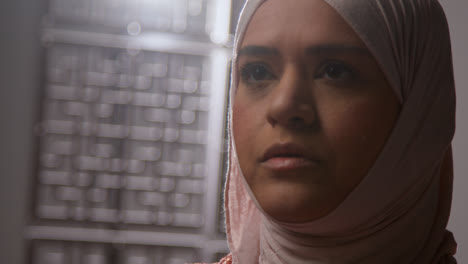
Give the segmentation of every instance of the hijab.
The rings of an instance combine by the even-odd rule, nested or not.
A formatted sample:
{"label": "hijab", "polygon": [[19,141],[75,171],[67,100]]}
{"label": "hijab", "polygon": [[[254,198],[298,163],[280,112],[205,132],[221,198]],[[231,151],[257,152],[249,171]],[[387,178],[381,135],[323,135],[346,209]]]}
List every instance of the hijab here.
{"label": "hijab", "polygon": [[[450,211],[453,174],[451,144],[455,127],[455,94],[449,31],[444,13],[437,0],[310,0],[327,2],[346,21],[363,41],[380,66],[401,104],[401,111],[387,142],[367,174],[339,206],[330,213],[316,220],[304,223],[287,223],[276,220],[262,210],[248,186],[240,169],[232,133],[232,119],[229,117],[229,165],[225,190],[225,207],[228,244],[235,264],[247,264],[358,263],[362,264],[407,263],[457,263],[452,256],[456,249],[456,243],[446,227]],[[229,114],[231,116],[238,78],[236,71],[236,58],[249,22],[260,5],[267,0],[247,0],[238,22],[235,40],[232,71]]]}

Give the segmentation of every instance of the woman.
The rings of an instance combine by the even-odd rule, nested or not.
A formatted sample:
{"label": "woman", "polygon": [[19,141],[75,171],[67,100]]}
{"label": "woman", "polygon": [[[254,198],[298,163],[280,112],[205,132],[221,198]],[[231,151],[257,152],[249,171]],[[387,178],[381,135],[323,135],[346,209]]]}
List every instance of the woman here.
{"label": "woman", "polygon": [[230,118],[230,164],[225,193],[226,223],[230,255],[220,263],[252,264],[340,263],[456,263],[454,257],[456,244],[446,227],[450,210],[452,181],[451,141],[454,133],[454,109],[455,99],[449,35],[444,13],[436,0],[253,0],[247,2],[238,25],[233,65]]}

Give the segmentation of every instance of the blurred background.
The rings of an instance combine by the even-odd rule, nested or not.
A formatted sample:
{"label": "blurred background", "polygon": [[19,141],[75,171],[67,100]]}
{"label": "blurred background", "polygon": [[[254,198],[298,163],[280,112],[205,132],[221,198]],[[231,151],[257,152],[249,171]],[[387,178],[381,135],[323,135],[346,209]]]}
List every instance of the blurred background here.
{"label": "blurred background", "polygon": [[[0,2],[0,143],[0,264],[105,264],[109,263],[156,264],[172,264],[199,261],[214,262],[227,253],[222,208],[222,189],[225,166],[225,115],[229,74],[229,63],[235,24],[244,0],[18,0]],[[464,136],[468,134],[468,76],[465,71],[468,66],[468,30],[465,25],[468,2],[463,0],[440,0],[447,14],[452,33],[457,91],[457,130],[454,142],[455,182],[453,209],[449,227],[455,234],[459,243],[458,263],[468,262],[468,235],[466,207],[468,180],[465,176],[468,166],[466,161],[468,142]]]}

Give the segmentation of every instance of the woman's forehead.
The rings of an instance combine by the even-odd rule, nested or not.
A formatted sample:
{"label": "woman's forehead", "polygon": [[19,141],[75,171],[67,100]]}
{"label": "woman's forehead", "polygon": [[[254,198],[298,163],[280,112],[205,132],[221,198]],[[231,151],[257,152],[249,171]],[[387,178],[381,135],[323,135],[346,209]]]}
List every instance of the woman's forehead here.
{"label": "woman's forehead", "polygon": [[344,45],[365,47],[362,41],[347,23],[335,10],[322,0],[293,0],[289,1],[279,0],[267,0],[257,10],[253,16],[248,26],[241,46],[254,45],[260,45],[273,47],[281,49],[282,47],[305,48],[306,46],[325,45],[335,45],[339,44]]}

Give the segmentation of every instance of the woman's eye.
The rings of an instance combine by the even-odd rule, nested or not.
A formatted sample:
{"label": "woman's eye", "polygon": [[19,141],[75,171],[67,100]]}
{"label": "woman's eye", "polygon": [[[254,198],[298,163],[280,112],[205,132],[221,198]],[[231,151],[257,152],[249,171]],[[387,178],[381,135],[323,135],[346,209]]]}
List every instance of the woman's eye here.
{"label": "woman's eye", "polygon": [[271,80],[275,77],[274,76],[271,72],[265,65],[259,64],[248,64],[242,68],[241,71],[242,80],[247,83],[257,83]]}
{"label": "woman's eye", "polygon": [[352,69],[349,67],[343,64],[339,63],[328,63],[323,66],[320,69],[316,77],[317,78],[322,78],[327,80],[341,82],[354,79],[355,75]]}

